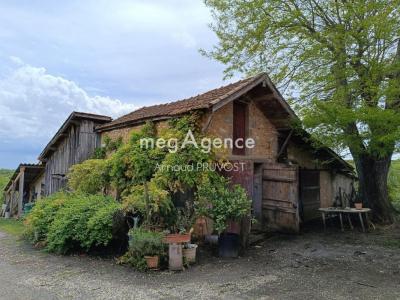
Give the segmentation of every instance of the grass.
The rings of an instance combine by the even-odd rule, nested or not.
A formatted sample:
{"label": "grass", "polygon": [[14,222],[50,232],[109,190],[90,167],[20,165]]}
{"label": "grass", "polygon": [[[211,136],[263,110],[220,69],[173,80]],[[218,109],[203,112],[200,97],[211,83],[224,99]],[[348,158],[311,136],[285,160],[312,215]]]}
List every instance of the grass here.
{"label": "grass", "polygon": [[24,226],[22,221],[18,221],[13,219],[8,219],[0,218],[0,231],[3,232],[13,235],[17,236],[21,236],[24,230]]}
{"label": "grass", "polygon": [[387,239],[383,241],[383,246],[391,248],[396,248],[400,249],[400,240],[398,239]]}

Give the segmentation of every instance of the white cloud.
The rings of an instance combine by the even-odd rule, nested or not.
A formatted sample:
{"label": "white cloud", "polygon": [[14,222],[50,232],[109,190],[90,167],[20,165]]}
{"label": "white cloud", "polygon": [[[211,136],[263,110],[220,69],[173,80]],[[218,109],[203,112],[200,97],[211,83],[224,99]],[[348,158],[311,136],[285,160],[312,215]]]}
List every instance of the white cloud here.
{"label": "white cloud", "polygon": [[25,137],[36,138],[40,141],[50,137],[58,128],[69,114],[73,111],[78,111],[108,115],[113,117],[117,117],[134,109],[134,105],[122,103],[120,100],[102,96],[90,96],[87,92],[74,82],[61,77],[52,75],[47,72],[45,68],[34,67],[24,63],[17,57],[10,58],[16,65],[14,69],[8,74],[4,78],[0,78],[0,137],[4,140],[8,138]]}
{"label": "white cloud", "polygon": [[222,65],[199,55],[198,48],[210,49],[218,40],[207,25],[211,20],[210,13],[203,1],[163,0],[76,0],[62,1],[42,0],[38,1],[0,1],[0,167],[15,167],[20,161],[33,161],[64,120],[72,110],[82,110],[115,115],[134,109],[114,99],[129,101],[134,98],[137,106],[148,105],[185,98],[215,87],[222,84]]}

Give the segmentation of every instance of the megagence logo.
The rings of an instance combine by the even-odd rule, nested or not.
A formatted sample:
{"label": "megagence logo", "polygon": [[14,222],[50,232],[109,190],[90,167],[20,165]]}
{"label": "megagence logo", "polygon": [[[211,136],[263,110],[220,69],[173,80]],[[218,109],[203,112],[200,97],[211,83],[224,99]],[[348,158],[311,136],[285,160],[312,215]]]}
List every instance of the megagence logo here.
{"label": "megagence logo", "polygon": [[241,138],[238,138],[234,140],[231,138],[227,138],[223,139],[219,138],[202,138],[200,142],[196,141],[196,140],[191,130],[189,130],[186,135],[183,141],[181,142],[176,138],[172,138],[168,139],[160,138],[155,139],[153,138],[144,138],[140,139],[140,144],[141,148],[152,149],[156,147],[162,149],[167,148],[170,153],[176,153],[179,149],[183,149],[191,145],[197,148],[200,148],[202,152],[206,153],[210,153],[211,149],[219,149],[223,148],[228,149],[233,149],[234,147],[238,149],[242,149],[246,148],[251,149],[255,147],[255,143],[254,139],[250,138],[245,139]]}

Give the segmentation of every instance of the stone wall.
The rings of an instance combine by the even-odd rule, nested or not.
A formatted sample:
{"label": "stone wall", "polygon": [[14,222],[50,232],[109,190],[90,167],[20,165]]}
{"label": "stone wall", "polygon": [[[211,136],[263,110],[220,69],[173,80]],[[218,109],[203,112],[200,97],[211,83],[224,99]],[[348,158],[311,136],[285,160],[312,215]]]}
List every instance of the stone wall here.
{"label": "stone wall", "polygon": [[129,139],[130,136],[133,131],[139,131],[144,126],[142,125],[138,125],[134,127],[129,127],[111,130],[112,131],[102,132],[101,135],[101,140],[103,144],[103,142],[105,137],[107,136],[113,140],[115,140],[121,137],[122,137],[123,142],[126,143]]}
{"label": "stone wall", "polygon": [[[278,151],[278,134],[274,127],[254,103],[250,102],[248,106],[247,120],[248,128],[247,133],[247,138],[253,138],[255,141],[255,148],[246,150],[246,156],[256,157],[266,159],[272,162],[276,160],[276,156]],[[223,139],[228,138],[232,138],[233,132],[233,103],[231,102],[213,113],[209,124],[206,131],[207,135]],[[138,131],[142,129],[143,124],[130,127],[117,129],[101,133],[103,141],[105,136],[109,136],[112,140],[122,136],[124,142],[128,142],[131,131]],[[201,127],[205,127],[210,117],[210,113],[205,113],[201,119]],[[156,122],[156,130],[161,130],[167,126],[167,121]],[[228,149],[226,152],[227,155],[231,155],[233,149]]]}
{"label": "stone wall", "polygon": [[[132,132],[137,132],[141,130],[145,124],[141,123],[143,124],[134,125],[130,127],[115,129],[110,131],[102,132],[101,135],[101,140],[104,141],[104,138],[107,136],[113,140],[120,138],[118,137],[122,137],[123,142],[126,143],[129,139],[131,135]],[[157,132],[168,126],[167,121],[160,121],[155,124]]]}
{"label": "stone wall", "polygon": [[[246,134],[246,138],[253,138],[255,141],[255,147],[252,149],[246,149],[246,156],[256,157],[266,159],[272,162],[276,160],[276,156],[278,151],[278,134],[275,128],[271,123],[254,103],[255,102],[250,102],[248,106],[247,118],[246,119],[248,126]],[[233,103],[231,102],[213,113],[211,121],[208,127],[207,134],[214,137],[225,138],[232,138],[233,132]],[[209,113],[202,119],[204,123],[208,121]],[[232,152],[232,149],[228,149],[227,153],[229,156]]]}

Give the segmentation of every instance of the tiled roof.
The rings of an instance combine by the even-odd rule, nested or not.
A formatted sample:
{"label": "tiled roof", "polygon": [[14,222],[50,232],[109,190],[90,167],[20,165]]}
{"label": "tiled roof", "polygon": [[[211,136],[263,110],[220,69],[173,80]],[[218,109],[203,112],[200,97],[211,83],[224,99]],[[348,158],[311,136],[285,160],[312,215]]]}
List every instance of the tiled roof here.
{"label": "tiled roof", "polygon": [[97,127],[97,130],[104,131],[111,129],[123,127],[131,124],[150,119],[154,119],[164,117],[168,117],[180,115],[191,111],[208,108],[217,103],[238,92],[247,86],[262,78],[266,74],[260,74],[255,76],[206,92],[202,94],[178,101],[157,105],[147,107],[143,107],[119,118],[109,123]]}

